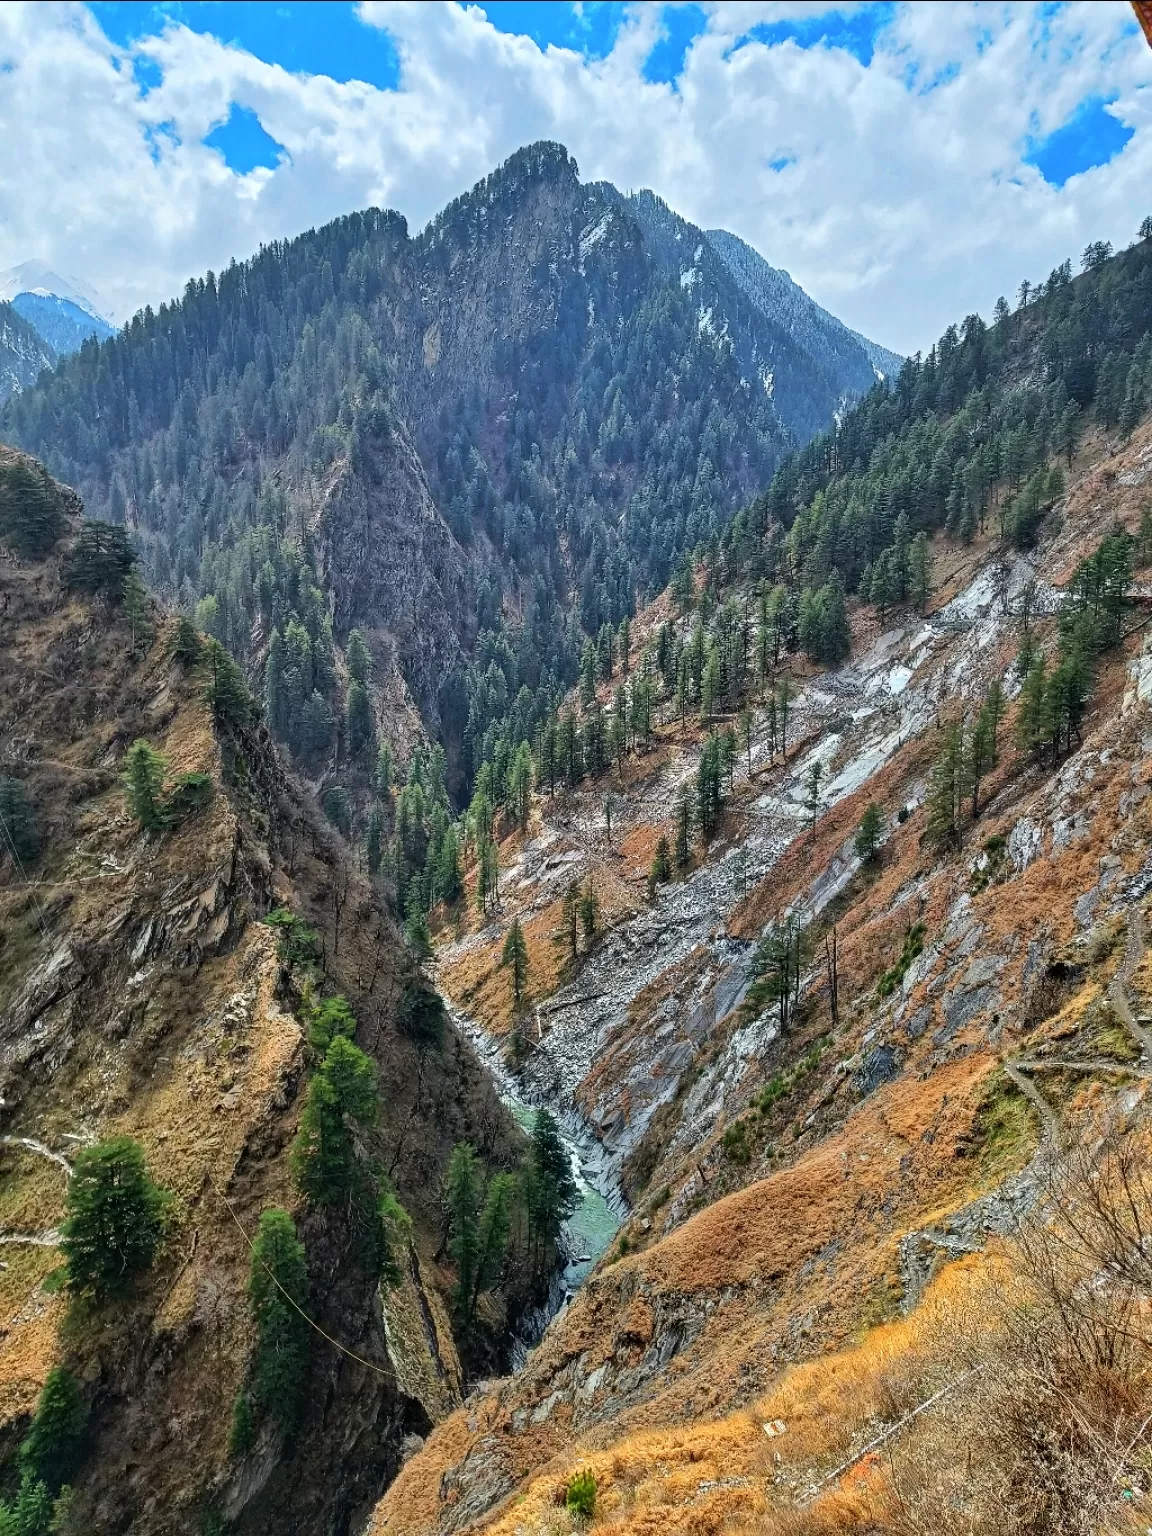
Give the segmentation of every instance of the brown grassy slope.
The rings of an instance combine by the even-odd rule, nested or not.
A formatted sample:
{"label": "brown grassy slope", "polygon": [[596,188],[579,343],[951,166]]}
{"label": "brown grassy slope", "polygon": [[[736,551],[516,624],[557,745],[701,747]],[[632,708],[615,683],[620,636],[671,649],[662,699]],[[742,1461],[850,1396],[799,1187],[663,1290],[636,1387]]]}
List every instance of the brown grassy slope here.
{"label": "brown grassy slope", "polygon": [[[8,1243],[0,1276],[0,1410],[9,1442],[18,1435],[50,1366],[63,1359],[80,1375],[93,1406],[93,1451],[78,1487],[78,1514],[90,1530],[142,1532],[197,1531],[210,1508],[237,1516],[239,1530],[326,1531],[372,1501],[397,1464],[404,1430],[427,1421],[392,1378],[372,1279],[359,1270],[341,1230],[302,1211],[286,1168],[306,1067],[301,1031],[271,931],[258,920],[273,904],[288,903],[321,931],[330,985],[347,992],[360,1021],[360,1041],[379,1064],[383,1109],[377,1152],[416,1219],[416,1243],[426,1262],[436,1244],[437,1188],[452,1141],[467,1137],[505,1161],[513,1155],[507,1123],[468,1051],[451,1035],[442,1053],[419,1053],[398,1034],[392,1015],[400,977],[399,940],[336,838],[284,774],[263,729],[217,734],[201,698],[202,683],[168,660],[172,623],[157,612],[154,640],[132,655],[127,627],[116,612],[70,599],[61,589],[59,558],[24,563],[0,552],[0,770],[24,784],[44,837],[44,853],[23,879],[8,860],[0,862],[0,1069],[4,1135],[34,1138],[69,1157],[79,1143],[125,1132],[142,1142],[154,1175],[175,1194],[172,1230],[161,1258],[130,1300],[90,1317],[67,1315],[64,1296],[40,1284],[59,1261],[53,1248]],[[289,1454],[269,1440],[245,1468],[229,1468],[226,1448],[231,1408],[251,1347],[247,1244],[227,1205],[249,1233],[269,1205],[293,1209],[308,1247],[314,1316],[331,1334],[380,1367],[368,1372],[316,1340],[307,1422]],[[139,736],[166,754],[171,771],[209,771],[217,789],[209,808],[156,840],[143,837],[126,811],[118,776],[125,748]],[[64,1174],[46,1158],[7,1146],[0,1150],[0,1225],[11,1235],[54,1229],[63,1214]]]}

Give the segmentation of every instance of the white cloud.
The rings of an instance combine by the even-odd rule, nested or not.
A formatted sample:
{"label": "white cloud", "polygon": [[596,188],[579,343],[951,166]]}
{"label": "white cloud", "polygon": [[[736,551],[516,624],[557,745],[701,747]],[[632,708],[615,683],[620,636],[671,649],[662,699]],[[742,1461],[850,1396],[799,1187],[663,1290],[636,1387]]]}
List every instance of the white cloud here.
{"label": "white cloud", "polygon": [[[366,0],[362,18],[390,33],[402,62],[399,91],[291,73],[176,24],[127,53],[111,45],[82,5],[0,5],[0,268],[36,255],[87,280],[117,318],[177,293],[187,277],[370,202],[399,208],[415,228],[524,142],[545,137],[565,142],[588,178],[608,178],[624,189],[650,185],[690,220],[732,228],[853,326],[901,350],[926,345],[947,323],[1046,271],[1095,237],[1126,243],[1152,201],[1152,57],[1121,3],[1070,4],[1056,11],[1025,4],[904,4],[880,32],[868,67],[842,49],[742,41],[755,22],[810,18],[830,8],[817,3],[716,3],[675,87],[644,81],[641,68],[662,30],[658,6],[634,6],[607,57],[599,61],[496,31],[477,8]],[[1052,132],[1090,96],[1116,97],[1112,112],[1136,132],[1117,159],[1054,188],[1021,159],[1028,137]],[[252,109],[287,154],[280,167],[238,176],[202,140],[234,104]],[[160,67],[162,84],[144,93],[132,73],[137,54]]]}

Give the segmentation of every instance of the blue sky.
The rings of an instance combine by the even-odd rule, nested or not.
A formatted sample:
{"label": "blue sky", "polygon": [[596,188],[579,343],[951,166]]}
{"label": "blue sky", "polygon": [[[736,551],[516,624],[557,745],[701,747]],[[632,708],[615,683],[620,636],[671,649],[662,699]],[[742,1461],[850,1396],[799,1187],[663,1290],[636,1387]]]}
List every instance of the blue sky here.
{"label": "blue sky", "polygon": [[[387,30],[362,22],[357,5],[339,0],[192,0],[150,4],[137,0],[99,0],[89,6],[108,38],[127,47],[176,23],[242,49],[262,61],[296,73],[325,75],[340,83],[363,81],[385,91],[400,86],[400,59]],[[550,45],[576,51],[590,61],[605,59],[615,45],[629,8],[622,0],[492,0],[478,7],[498,31],[530,38],[544,49]],[[1080,102],[1064,123],[1047,134],[1028,134],[1022,157],[1052,185],[1061,188],[1072,175],[1109,162],[1125,146],[1133,131],[1108,112],[1106,99],[1095,95]],[[838,11],[753,23],[733,41],[732,52],[753,43],[844,50],[866,67],[871,64],[878,36],[891,25],[896,8],[894,0],[876,0],[847,14]],[[664,32],[647,55],[641,72],[645,81],[677,85],[690,45],[705,32],[708,18],[704,5],[685,3],[660,7]],[[258,165],[273,169],[285,153],[251,109],[233,107],[226,121],[206,135],[204,142],[221,152],[230,168],[244,175]],[[958,62],[915,82],[917,90],[930,89],[959,72]],[[145,89],[158,82],[156,67],[138,64],[137,77]],[[771,163],[778,168],[792,159],[780,155]],[[1045,18],[1063,7],[1045,6]]]}
{"label": "blue sky", "polygon": [[491,0],[489,4],[212,0],[164,4],[95,2],[85,8],[0,4],[0,268],[36,256],[88,282],[116,320],[180,291],[187,278],[358,207],[396,207],[416,229],[521,145],[544,137],[565,143],[587,179],[606,179],[625,189],[650,186],[692,222],[733,230],[854,327],[901,351],[928,344],[954,318],[992,304],[1102,237],[1123,245],[1152,205],[1152,58],[1122,0],[1011,0],[1005,4],[903,0],[685,0],[678,4]]}

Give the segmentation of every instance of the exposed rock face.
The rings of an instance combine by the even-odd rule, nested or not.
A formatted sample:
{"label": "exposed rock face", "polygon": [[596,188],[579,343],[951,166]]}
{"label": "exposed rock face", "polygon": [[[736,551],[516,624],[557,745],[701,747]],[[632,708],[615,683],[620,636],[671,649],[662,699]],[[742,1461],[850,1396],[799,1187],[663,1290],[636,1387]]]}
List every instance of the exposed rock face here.
{"label": "exposed rock face", "polygon": [[439,696],[475,626],[468,564],[432,501],[418,458],[403,427],[398,424],[361,450],[356,464],[342,464],[333,476],[320,510],[317,528],[320,573],[331,602],[335,629],[344,636],[356,625],[364,630],[379,658],[382,679],[397,668],[429,727],[437,725]]}

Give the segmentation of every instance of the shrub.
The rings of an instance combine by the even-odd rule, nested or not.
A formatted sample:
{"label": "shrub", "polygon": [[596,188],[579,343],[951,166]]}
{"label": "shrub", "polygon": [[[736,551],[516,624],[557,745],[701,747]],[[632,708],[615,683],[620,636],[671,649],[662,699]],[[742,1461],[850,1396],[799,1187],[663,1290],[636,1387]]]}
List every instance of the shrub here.
{"label": "shrub", "polygon": [[149,1268],[162,1239],[170,1196],[151,1180],[141,1145],[127,1137],[115,1137],[79,1153],[66,1196],[66,1211],[60,1246],[68,1265],[68,1284],[71,1291],[101,1300],[126,1290],[135,1275]]}
{"label": "shrub", "polygon": [[580,1519],[589,1519],[594,1515],[597,1492],[595,1473],[588,1469],[581,1469],[570,1478],[565,1490],[565,1506],[569,1513]]}
{"label": "shrub", "polygon": [[178,824],[206,808],[213,798],[214,786],[211,775],[201,772],[188,772],[177,776],[168,794],[165,806],[166,817],[170,824]]}
{"label": "shrub", "polygon": [[743,1165],[750,1161],[751,1151],[748,1142],[748,1130],[744,1121],[738,1120],[726,1128],[722,1137],[722,1144],[725,1155],[733,1162]]}
{"label": "shrub", "polygon": [[241,1390],[234,1401],[229,1440],[229,1455],[236,1460],[248,1454],[255,1442],[256,1430],[250,1397],[246,1390]]}
{"label": "shrub", "polygon": [[927,926],[920,921],[912,925],[906,930],[901,953],[893,965],[883,972],[877,983],[877,997],[884,998],[890,996],[902,982],[905,973],[914,960],[922,953]]}
{"label": "shrub", "polygon": [[383,1287],[390,1289],[400,1284],[402,1277],[401,1256],[407,1249],[411,1234],[412,1222],[410,1214],[387,1186],[379,1196],[378,1214],[379,1223],[377,1257],[378,1274]]}

